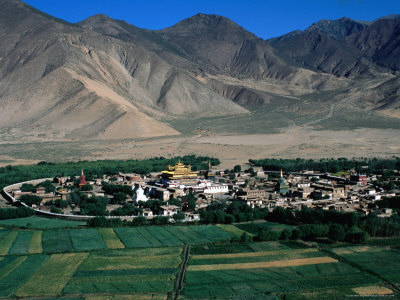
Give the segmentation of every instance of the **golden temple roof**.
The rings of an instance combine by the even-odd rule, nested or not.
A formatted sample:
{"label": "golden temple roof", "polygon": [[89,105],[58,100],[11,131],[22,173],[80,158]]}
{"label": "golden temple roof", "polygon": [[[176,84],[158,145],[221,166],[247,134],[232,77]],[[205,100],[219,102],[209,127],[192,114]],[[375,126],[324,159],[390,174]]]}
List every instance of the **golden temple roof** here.
{"label": "golden temple roof", "polygon": [[174,165],[176,166],[168,166],[168,170],[162,171],[163,177],[165,177],[169,179],[178,179],[190,177],[190,178],[197,177],[197,172],[191,170],[191,166],[189,165],[185,166],[184,164],[179,161]]}

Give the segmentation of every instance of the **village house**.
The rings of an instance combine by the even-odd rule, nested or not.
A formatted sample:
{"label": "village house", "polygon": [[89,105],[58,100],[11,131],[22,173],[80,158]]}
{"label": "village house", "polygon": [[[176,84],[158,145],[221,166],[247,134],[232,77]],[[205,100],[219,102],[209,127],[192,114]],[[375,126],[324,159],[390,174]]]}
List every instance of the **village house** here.
{"label": "village house", "polygon": [[160,215],[162,216],[166,216],[171,217],[177,213],[180,209],[178,206],[172,205],[167,205],[169,204],[160,206]]}

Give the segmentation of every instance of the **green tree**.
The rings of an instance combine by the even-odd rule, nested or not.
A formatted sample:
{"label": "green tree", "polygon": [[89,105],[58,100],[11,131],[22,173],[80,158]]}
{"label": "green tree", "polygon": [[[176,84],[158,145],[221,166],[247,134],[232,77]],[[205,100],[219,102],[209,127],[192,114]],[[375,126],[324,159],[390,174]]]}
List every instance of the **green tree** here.
{"label": "green tree", "polygon": [[45,181],[40,183],[36,185],[36,189],[38,187],[43,187],[45,188],[45,192],[47,193],[51,193],[55,192],[55,187],[51,181],[47,180]]}
{"label": "green tree", "polygon": [[362,230],[356,226],[352,226],[354,227],[350,228],[345,237],[345,241],[353,243],[365,243],[369,238],[369,236],[367,232],[363,230]]}
{"label": "green tree", "polygon": [[196,197],[195,195],[191,190],[186,197],[188,202],[188,210],[195,210],[196,206]]}
{"label": "green tree", "polygon": [[329,226],[324,224],[305,224],[300,226],[300,229],[302,233],[303,238],[306,239],[310,240],[321,237],[326,237],[328,234],[329,230]]}
{"label": "green tree", "polygon": [[157,216],[155,217],[151,220],[152,224],[157,225],[168,225],[169,223],[169,217],[167,216]]}
{"label": "green tree", "polygon": [[184,220],[185,219],[185,215],[182,211],[178,211],[177,213],[173,215],[173,218],[175,222],[180,222]]}
{"label": "green tree", "polygon": [[328,238],[334,241],[344,241],[346,233],[344,226],[334,223],[329,226]]}
{"label": "green tree", "polygon": [[19,200],[24,203],[28,205],[29,206],[35,205],[39,205],[43,199],[36,195],[22,195]]}
{"label": "green tree", "polygon": [[237,173],[241,172],[241,166],[239,165],[235,165],[233,169],[233,172]]}
{"label": "green tree", "polygon": [[225,222],[223,223],[227,224],[231,224],[235,222],[236,220],[236,218],[231,214],[226,214],[225,217]]}
{"label": "green tree", "polygon": [[248,233],[247,232],[243,232],[243,233],[240,238],[240,242],[242,243],[246,243],[250,241],[250,237]]}
{"label": "green tree", "polygon": [[83,191],[92,191],[93,189],[92,185],[88,184],[82,186],[79,188]]}
{"label": "green tree", "polygon": [[52,207],[51,205],[50,212],[59,214],[63,214],[63,211],[59,208],[58,208],[53,205]]}
{"label": "green tree", "polygon": [[282,240],[287,240],[291,237],[292,233],[291,230],[287,229],[285,229],[281,232],[280,237],[279,239]]}
{"label": "green tree", "polygon": [[112,199],[110,200],[112,204],[124,204],[126,201],[126,194],[122,192],[118,192],[114,194]]}
{"label": "green tree", "polygon": [[131,225],[132,224],[134,226],[141,226],[148,225],[148,222],[146,218],[142,216],[140,216],[133,218]]}
{"label": "green tree", "polygon": [[271,230],[271,229],[265,227],[258,231],[257,238],[255,238],[259,241],[274,241],[278,240],[279,236],[279,233]]}
{"label": "green tree", "polygon": [[36,192],[36,188],[31,184],[24,183],[23,185],[22,183],[21,189],[20,187],[21,192]]}
{"label": "green tree", "polygon": [[172,197],[172,198],[168,200],[168,204],[170,205],[174,205],[179,207],[180,209],[182,205],[182,203],[179,199],[175,198]]}
{"label": "green tree", "polygon": [[296,228],[292,230],[290,238],[292,240],[297,240],[302,238],[302,232],[297,228]]}

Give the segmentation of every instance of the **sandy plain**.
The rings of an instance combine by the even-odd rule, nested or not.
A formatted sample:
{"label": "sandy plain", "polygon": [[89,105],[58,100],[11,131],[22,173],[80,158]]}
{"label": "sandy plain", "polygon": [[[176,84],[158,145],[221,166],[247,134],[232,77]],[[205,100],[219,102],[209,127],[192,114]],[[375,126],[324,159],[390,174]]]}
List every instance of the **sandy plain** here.
{"label": "sandy plain", "polygon": [[316,130],[305,127],[299,126],[290,128],[278,134],[272,134],[240,135],[236,134],[226,135],[209,133],[186,137],[181,136],[116,140],[106,140],[54,141],[30,143],[14,143],[0,144],[0,166],[35,163],[39,161],[64,161],[114,159],[141,159],[161,156],[166,157],[171,157],[191,154],[212,156],[221,159],[221,169],[230,168],[237,164],[246,164],[249,159],[274,158],[310,158],[315,159],[336,157],[387,157],[400,156],[400,131],[395,129],[376,129],[362,128],[351,130]]}

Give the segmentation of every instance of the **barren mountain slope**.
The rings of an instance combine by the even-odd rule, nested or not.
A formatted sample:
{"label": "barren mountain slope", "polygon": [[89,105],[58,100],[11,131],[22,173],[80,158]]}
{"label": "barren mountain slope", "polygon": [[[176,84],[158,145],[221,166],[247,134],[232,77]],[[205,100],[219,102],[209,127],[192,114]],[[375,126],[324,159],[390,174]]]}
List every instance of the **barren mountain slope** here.
{"label": "barren mountain slope", "polygon": [[[66,23],[37,12],[22,2],[7,0],[0,3],[0,38],[7,42],[0,45],[1,60],[0,65],[0,124],[5,132],[18,130],[21,136],[28,135],[33,138],[37,134],[60,138],[64,137],[81,138],[120,138],[179,134],[167,125],[154,119],[163,117],[167,114],[184,114],[188,113],[207,114],[246,113],[245,109],[222,97],[152,52],[138,44],[129,43]],[[182,98],[187,105],[181,105]],[[179,75],[179,81],[175,80]]]}
{"label": "barren mountain slope", "polygon": [[[312,109],[312,117],[336,105],[335,101],[364,109],[378,109],[386,114],[397,116],[398,102],[397,93],[399,82],[395,77],[398,69],[396,57],[399,51],[398,18],[386,19],[367,25],[347,19],[317,23],[304,32],[297,32],[269,41],[264,41],[226,18],[213,15],[198,14],[164,30],[154,31],[138,28],[123,21],[114,20],[102,15],[94,16],[76,24],[71,24],[44,14],[18,0],[1,0],[0,5],[0,124],[1,140],[76,139],[117,139],[174,135],[180,134],[165,122],[173,123],[175,128],[183,128],[174,124],[181,119],[244,115],[251,119],[253,111],[275,109],[291,113],[295,106],[297,114],[306,102],[308,108],[301,112],[306,115]],[[376,38],[384,31],[381,39]],[[309,104],[314,100],[318,105]]]}

